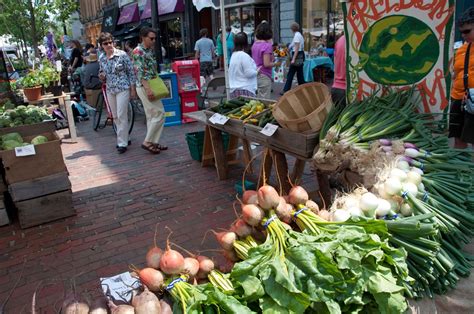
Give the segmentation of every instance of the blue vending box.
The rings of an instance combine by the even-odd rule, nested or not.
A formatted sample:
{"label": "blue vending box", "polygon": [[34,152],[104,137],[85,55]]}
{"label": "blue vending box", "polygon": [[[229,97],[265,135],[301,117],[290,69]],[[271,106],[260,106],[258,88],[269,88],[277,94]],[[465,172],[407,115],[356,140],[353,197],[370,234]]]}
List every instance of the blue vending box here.
{"label": "blue vending box", "polygon": [[170,92],[170,98],[163,98],[162,101],[165,111],[165,126],[177,125],[181,124],[181,109],[180,100],[178,92],[178,85],[177,78],[176,74],[171,72],[167,73],[163,72],[159,74],[163,81],[167,85]]}

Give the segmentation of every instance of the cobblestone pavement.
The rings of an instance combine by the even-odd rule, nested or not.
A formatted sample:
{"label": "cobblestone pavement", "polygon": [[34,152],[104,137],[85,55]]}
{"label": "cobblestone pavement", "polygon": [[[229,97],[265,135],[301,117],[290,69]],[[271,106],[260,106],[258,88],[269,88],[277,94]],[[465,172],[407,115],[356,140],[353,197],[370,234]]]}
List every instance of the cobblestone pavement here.
{"label": "cobblestone pavement", "polygon": [[[155,225],[159,223],[157,242],[163,248],[168,234],[165,225],[172,230],[171,241],[193,251],[217,248],[217,243],[210,235],[202,245],[202,240],[207,230],[228,227],[236,217],[231,205],[235,199],[234,184],[241,179],[243,166],[231,166],[228,180],[218,181],[214,167],[201,167],[200,163],[191,159],[185,139],[186,133],[203,129],[203,124],[195,123],[165,128],[162,144],[168,145],[170,149],[154,156],[139,147],[145,133],[144,119],[138,116],[131,138],[132,144],[124,155],[117,154],[115,147],[115,136],[111,126],[94,133],[90,121],[78,123],[79,142],[75,144],[62,143],[62,150],[72,183],[73,203],[77,215],[69,218],[22,230],[16,220],[11,226],[0,227],[0,306],[11,292],[10,298],[4,309],[4,313],[31,313],[32,296],[36,290],[36,308],[42,313],[56,313],[60,307],[65,293],[75,286],[77,292],[87,295],[99,295],[99,277],[114,275],[128,270],[131,264],[143,267],[146,250],[153,244]],[[304,178],[312,177],[308,166]],[[208,252],[207,255],[216,256],[219,252]]]}

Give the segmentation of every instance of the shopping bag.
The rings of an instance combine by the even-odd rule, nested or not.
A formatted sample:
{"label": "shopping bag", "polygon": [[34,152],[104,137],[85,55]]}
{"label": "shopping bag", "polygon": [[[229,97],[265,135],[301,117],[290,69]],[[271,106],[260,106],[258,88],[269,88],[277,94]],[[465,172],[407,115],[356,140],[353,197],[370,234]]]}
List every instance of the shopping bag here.
{"label": "shopping bag", "polygon": [[163,81],[159,76],[148,81],[151,90],[156,98],[160,99],[168,97],[170,93],[167,87]]}

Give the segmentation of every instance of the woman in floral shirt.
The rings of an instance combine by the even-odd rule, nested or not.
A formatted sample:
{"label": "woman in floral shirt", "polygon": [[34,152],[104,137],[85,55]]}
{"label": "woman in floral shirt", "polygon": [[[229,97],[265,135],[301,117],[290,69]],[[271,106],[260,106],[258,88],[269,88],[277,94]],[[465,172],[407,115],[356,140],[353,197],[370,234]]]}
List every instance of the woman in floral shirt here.
{"label": "woman in floral shirt", "polygon": [[145,111],[147,123],[147,134],[141,147],[153,154],[157,154],[168,148],[164,145],[160,145],[159,142],[163,130],[165,117],[165,111],[161,100],[156,98],[149,86],[148,81],[158,76],[157,65],[153,49],[156,38],[156,31],[149,27],[143,27],[140,32],[141,43],[133,50],[132,55],[134,65],[137,77],[137,93],[143,104]]}
{"label": "woman in floral shirt", "polygon": [[131,98],[136,98],[136,76],[130,59],[124,51],[114,48],[113,43],[113,36],[109,33],[101,33],[99,39],[99,43],[105,53],[101,54],[99,59],[100,67],[99,77],[106,82],[106,95],[113,117],[115,123],[117,127],[117,149],[120,154],[124,153],[129,145],[128,122],[128,104]]}

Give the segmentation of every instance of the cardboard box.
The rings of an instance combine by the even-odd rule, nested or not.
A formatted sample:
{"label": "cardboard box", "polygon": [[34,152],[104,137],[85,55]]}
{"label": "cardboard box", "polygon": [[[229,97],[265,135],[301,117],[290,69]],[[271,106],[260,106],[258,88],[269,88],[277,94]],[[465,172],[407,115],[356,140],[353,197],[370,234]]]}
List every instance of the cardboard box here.
{"label": "cardboard box", "polygon": [[34,146],[35,148],[35,155],[21,157],[17,157],[14,150],[0,151],[0,158],[1,158],[5,173],[5,179],[7,184],[11,184],[23,181],[29,180],[67,171],[66,165],[65,165],[60,145],[60,140],[58,134],[55,132],[50,132],[48,133],[33,133],[35,135],[21,134],[25,142],[30,142],[32,138],[38,135],[43,135],[48,138],[48,142]]}
{"label": "cardboard box", "polygon": [[55,121],[54,120],[51,120],[35,124],[18,126],[16,127],[0,128],[0,136],[8,133],[17,132],[21,134],[23,136],[29,136],[50,132],[54,132],[56,129]]}
{"label": "cardboard box", "polygon": [[61,192],[14,203],[18,210],[18,216],[21,228],[26,228],[38,225],[74,215],[75,213],[72,202],[72,191],[70,190]]}
{"label": "cardboard box", "polygon": [[71,189],[71,183],[68,176],[68,172],[63,172],[55,174],[47,176],[24,181],[11,184],[8,187],[9,192],[13,201],[16,202],[26,200],[59,192],[65,191]]}

